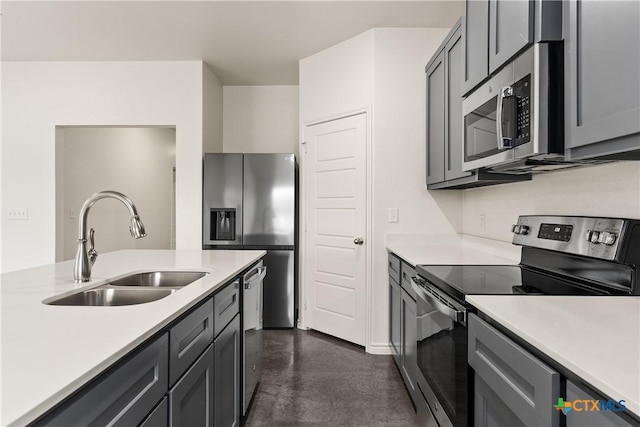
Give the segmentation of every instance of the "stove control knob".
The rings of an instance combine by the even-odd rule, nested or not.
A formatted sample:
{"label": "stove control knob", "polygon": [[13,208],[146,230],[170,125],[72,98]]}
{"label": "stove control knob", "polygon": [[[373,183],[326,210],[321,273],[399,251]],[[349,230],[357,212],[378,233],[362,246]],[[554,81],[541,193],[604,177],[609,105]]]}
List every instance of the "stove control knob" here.
{"label": "stove control knob", "polygon": [[518,234],[518,233],[520,226],[518,225],[512,225],[512,233],[517,234]]}
{"label": "stove control knob", "polygon": [[594,244],[599,244],[600,242],[600,231],[590,230],[587,233],[587,241]]}
{"label": "stove control knob", "polygon": [[528,235],[530,230],[530,227],[525,225],[521,225],[520,227],[519,234],[526,235]]}
{"label": "stove control knob", "polygon": [[599,238],[599,242],[609,246],[613,246],[617,239],[617,235],[616,233],[606,232],[601,232]]}

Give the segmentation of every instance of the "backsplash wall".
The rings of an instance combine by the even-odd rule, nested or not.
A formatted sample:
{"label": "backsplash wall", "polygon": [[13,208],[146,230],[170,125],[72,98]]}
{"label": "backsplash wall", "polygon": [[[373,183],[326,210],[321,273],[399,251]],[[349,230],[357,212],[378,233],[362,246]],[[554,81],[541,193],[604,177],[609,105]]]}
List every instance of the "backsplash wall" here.
{"label": "backsplash wall", "polygon": [[[640,162],[616,162],[610,164],[563,170],[536,175],[529,181],[467,190],[463,190],[463,233],[498,240],[510,242],[512,238],[511,226],[520,214],[548,214],[640,218]],[[484,230],[482,227],[480,215],[484,215]]]}

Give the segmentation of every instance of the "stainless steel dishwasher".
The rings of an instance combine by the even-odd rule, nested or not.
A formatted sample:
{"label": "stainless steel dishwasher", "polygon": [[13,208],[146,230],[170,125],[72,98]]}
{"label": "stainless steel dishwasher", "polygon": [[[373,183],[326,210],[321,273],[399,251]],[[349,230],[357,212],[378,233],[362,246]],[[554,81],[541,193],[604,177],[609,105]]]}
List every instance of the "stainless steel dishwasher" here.
{"label": "stainless steel dishwasher", "polygon": [[261,376],[262,366],[262,350],[263,340],[262,336],[263,324],[263,281],[267,272],[267,267],[263,265],[263,261],[260,261],[251,268],[243,277],[243,379],[242,412],[244,417]]}

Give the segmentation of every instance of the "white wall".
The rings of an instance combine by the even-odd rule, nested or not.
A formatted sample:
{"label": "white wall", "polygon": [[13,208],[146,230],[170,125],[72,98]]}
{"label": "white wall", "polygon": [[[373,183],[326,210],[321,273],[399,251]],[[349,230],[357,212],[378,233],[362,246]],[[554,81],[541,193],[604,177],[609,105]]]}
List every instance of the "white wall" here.
{"label": "white wall", "polygon": [[57,207],[56,218],[63,220],[57,221],[56,242],[63,242],[62,251],[56,251],[56,261],[74,259],[77,248],[79,214],[84,201],[93,193],[104,190],[116,190],[128,196],[134,203],[145,226],[147,237],[140,239],[132,239],[129,232],[130,221],[128,211],[120,202],[112,199],[101,200],[92,207],[88,220],[88,228],[95,228],[96,250],[100,253],[121,249],[170,249],[172,233],[172,193],[173,169],[175,165],[175,128],[127,128],[67,127],[58,132],[61,156],[56,158],[61,171],[56,173],[61,179],[56,181]]}
{"label": "white wall", "polygon": [[[203,147],[203,66],[201,61],[151,62],[2,62],[3,105],[2,114],[2,271],[8,271],[55,262],[55,126],[172,126],[176,128],[177,209],[176,215],[177,249],[201,248],[201,170]],[[29,221],[8,221],[7,209],[29,208]]]}
{"label": "white wall", "polygon": [[[548,214],[640,218],[640,162],[619,162],[610,164],[563,170],[535,175],[532,181],[507,184],[463,191],[463,233],[510,242],[512,239],[511,226],[520,214]],[[485,214],[485,231],[480,228],[479,214]]]}
{"label": "white wall", "polygon": [[[370,335],[366,350],[375,353],[389,352],[387,255],[384,243],[386,233],[454,233],[462,230],[462,194],[458,192],[427,192],[425,188],[424,150],[425,84],[424,67],[450,29],[410,29],[382,28],[366,32],[300,62],[300,117],[302,134],[307,123],[364,108],[370,108],[372,121],[371,162],[372,210],[370,214],[372,234],[369,238],[372,254],[371,276],[372,310]],[[391,224],[386,221],[389,207],[399,207],[399,222]],[[305,173],[301,164],[301,177]]]}
{"label": "white wall", "polygon": [[203,153],[208,152],[223,152],[223,86],[215,74],[204,63],[202,64],[203,70]]}
{"label": "white wall", "polygon": [[223,93],[223,151],[231,153],[245,152],[250,153],[285,153],[290,152],[298,155],[299,122],[298,95],[298,86],[224,86]]}

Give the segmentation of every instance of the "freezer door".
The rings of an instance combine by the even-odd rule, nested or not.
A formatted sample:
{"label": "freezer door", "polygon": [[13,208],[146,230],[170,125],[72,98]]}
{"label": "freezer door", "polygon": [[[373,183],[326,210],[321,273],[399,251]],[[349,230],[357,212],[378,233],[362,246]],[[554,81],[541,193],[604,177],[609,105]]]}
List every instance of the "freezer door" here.
{"label": "freezer door", "polygon": [[263,286],[263,324],[264,328],[293,328],[295,325],[295,296],[296,298],[294,269],[295,252],[292,250],[267,250],[267,253],[263,260],[264,264],[267,268],[267,274],[264,279]]}
{"label": "freezer door", "polygon": [[244,154],[244,186],[243,245],[263,245],[294,246],[295,205],[295,156],[291,154]]}
{"label": "freezer door", "polygon": [[216,153],[214,154],[205,154],[203,168],[203,245],[237,245],[242,244],[242,180],[243,154],[228,154]]}

